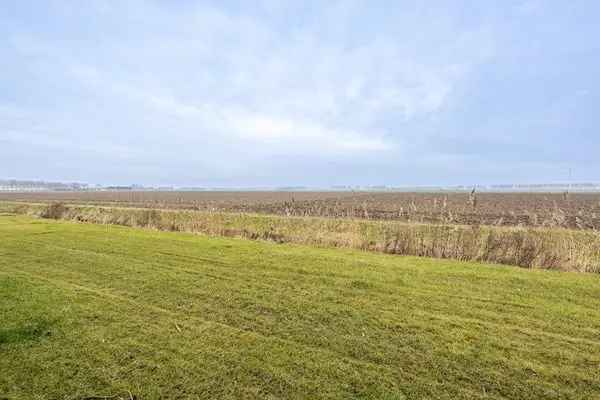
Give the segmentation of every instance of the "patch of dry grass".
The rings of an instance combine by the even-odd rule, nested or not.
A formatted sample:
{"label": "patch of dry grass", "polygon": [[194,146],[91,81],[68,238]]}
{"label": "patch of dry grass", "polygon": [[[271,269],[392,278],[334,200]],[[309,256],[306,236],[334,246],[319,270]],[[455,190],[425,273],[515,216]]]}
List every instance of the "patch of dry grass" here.
{"label": "patch of dry grass", "polygon": [[268,240],[280,243],[295,243],[326,247],[352,248],[387,253],[515,265],[528,268],[540,268],[584,272],[600,272],[600,232],[557,228],[539,228],[451,225],[408,223],[393,221],[377,221],[304,217],[289,217],[236,213],[206,212],[183,210],[166,210],[73,205],[16,204],[4,203],[4,209],[17,213],[39,216],[55,216],[57,207],[61,212],[60,218],[74,221],[151,228],[159,230],[191,232],[220,236]]}

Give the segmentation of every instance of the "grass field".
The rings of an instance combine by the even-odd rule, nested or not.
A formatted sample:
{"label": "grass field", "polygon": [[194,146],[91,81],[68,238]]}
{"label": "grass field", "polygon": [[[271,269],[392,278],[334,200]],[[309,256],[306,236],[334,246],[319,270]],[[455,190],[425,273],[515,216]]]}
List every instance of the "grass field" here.
{"label": "grass field", "polygon": [[114,396],[129,399],[241,398],[480,399],[600,399],[600,279],[597,275],[540,271],[336,249],[319,249],[295,245],[154,231],[107,225],[80,224],[6,215],[0,217],[0,399],[78,399]]}

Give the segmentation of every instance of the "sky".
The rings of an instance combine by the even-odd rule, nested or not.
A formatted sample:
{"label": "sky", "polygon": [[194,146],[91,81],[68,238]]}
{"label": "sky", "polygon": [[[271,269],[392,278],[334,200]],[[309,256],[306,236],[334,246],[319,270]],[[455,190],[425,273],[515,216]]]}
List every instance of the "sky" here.
{"label": "sky", "polygon": [[121,0],[57,1],[3,0],[0,9],[0,178],[38,179],[110,184],[245,187],[279,186],[382,185],[391,186],[563,182],[571,175],[575,181],[600,181],[600,4],[596,0],[416,1],[251,1]]}

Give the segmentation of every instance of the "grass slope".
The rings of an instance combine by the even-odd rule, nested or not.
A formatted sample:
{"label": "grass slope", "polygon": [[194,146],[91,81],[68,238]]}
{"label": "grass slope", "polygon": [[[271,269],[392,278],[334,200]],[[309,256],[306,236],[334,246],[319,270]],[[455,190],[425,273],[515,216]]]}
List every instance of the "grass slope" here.
{"label": "grass slope", "polygon": [[4,216],[0,218],[0,399],[74,399],[105,395],[144,399],[220,398],[503,399],[600,399],[600,278],[595,275],[537,271],[342,250],[333,250],[107,226]]}

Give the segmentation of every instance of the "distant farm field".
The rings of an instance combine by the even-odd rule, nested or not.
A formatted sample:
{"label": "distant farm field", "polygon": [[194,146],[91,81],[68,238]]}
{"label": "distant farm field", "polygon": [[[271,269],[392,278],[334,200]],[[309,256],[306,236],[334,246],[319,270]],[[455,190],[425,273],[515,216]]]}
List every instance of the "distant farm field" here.
{"label": "distant farm field", "polygon": [[83,224],[6,215],[0,217],[0,399],[89,399],[93,398],[180,399],[350,399],[599,399],[600,389],[600,280],[597,275],[539,271],[425,258],[403,257],[339,249],[320,249],[295,245],[154,231],[107,225]]}
{"label": "distant farm field", "polygon": [[381,220],[443,224],[542,227],[600,230],[600,193],[572,193],[567,195],[559,193],[476,193],[473,197],[466,193],[331,192],[159,192],[101,191],[97,192],[66,192],[0,193],[0,200],[38,202],[58,201],[83,204],[130,206],[134,207],[182,209],[225,212],[243,212],[289,216],[303,216]]}

